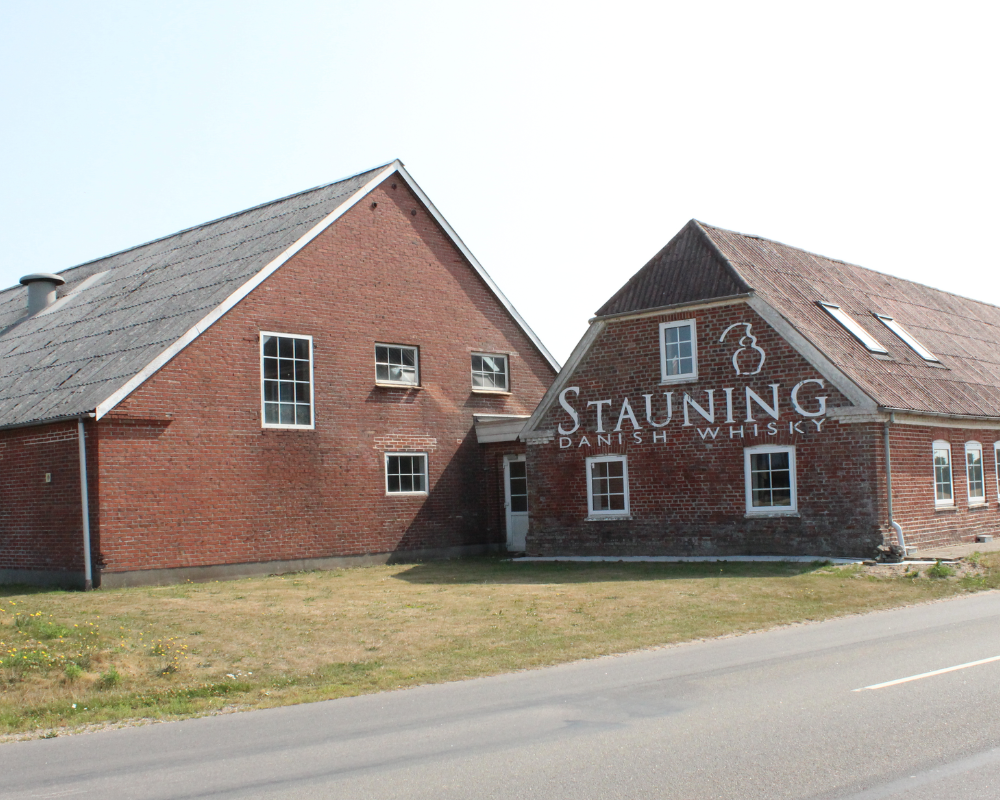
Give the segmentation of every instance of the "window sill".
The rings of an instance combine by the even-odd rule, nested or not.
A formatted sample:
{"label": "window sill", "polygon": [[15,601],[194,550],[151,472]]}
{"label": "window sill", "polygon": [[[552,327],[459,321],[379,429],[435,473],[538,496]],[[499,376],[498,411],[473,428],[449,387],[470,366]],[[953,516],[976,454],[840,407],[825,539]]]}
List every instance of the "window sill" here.
{"label": "window sill", "polygon": [[591,522],[629,521],[633,519],[631,515],[592,515],[585,518],[585,521]]}
{"label": "window sill", "polygon": [[935,512],[954,512],[958,510],[956,505],[952,504],[953,505],[945,505],[935,506]]}
{"label": "window sill", "polygon": [[429,492],[423,491],[419,492],[386,492],[385,497],[402,497],[406,498],[421,497],[427,497]]}
{"label": "window sill", "polygon": [[745,519],[760,519],[783,518],[800,518],[801,514],[797,511],[771,511],[763,512],[759,511],[757,512],[747,512],[743,515]]}
{"label": "window sill", "polygon": [[983,509],[988,507],[988,501],[981,501],[979,502],[970,502],[968,507],[970,511],[973,510]]}
{"label": "window sill", "polygon": [[375,386],[380,388],[401,389],[418,390],[423,388],[421,385],[417,384],[397,383],[383,382],[376,381]]}
{"label": "window sill", "polygon": [[471,394],[492,395],[510,396],[512,392],[505,390],[495,390],[478,388],[471,389]]}
{"label": "window sill", "polygon": [[300,425],[284,424],[262,423],[261,428],[264,430],[289,430],[310,431],[315,430],[315,425]]}
{"label": "window sill", "polygon": [[673,385],[691,383],[695,383],[699,380],[697,374],[690,375],[678,376],[665,379],[661,378],[660,385]]}

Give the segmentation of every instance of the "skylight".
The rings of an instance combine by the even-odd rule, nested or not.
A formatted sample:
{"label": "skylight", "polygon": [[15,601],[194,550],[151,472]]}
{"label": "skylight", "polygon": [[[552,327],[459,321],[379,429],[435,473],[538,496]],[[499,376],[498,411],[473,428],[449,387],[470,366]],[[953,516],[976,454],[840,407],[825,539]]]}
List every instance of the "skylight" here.
{"label": "skylight", "polygon": [[867,348],[871,353],[887,354],[887,350],[839,306],[819,300],[818,304]]}
{"label": "skylight", "polygon": [[938,358],[926,348],[910,334],[896,321],[890,316],[879,314],[874,315],[898,337],[923,359],[927,361],[939,362]]}

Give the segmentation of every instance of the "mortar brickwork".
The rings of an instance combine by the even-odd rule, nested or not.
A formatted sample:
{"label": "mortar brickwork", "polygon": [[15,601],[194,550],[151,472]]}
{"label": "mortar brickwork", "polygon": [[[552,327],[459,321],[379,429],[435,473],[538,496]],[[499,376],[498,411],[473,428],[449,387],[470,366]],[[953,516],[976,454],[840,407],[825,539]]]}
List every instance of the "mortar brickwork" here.
{"label": "mortar brickwork", "polygon": [[[503,541],[502,503],[496,504],[497,479],[492,459],[481,452],[473,429],[473,414],[530,414],[555,375],[551,366],[403,180],[393,174],[263,282],[90,429],[89,453],[95,562],[111,583],[121,583],[128,572],[200,567],[498,545]],[[0,569],[82,570],[82,547],[78,454],[74,422],[60,425],[0,432],[4,494],[29,498],[27,503],[7,504]],[[315,429],[264,429],[261,424],[261,331],[313,336]],[[420,387],[375,386],[374,343],[417,345],[420,356]],[[429,490],[426,495],[394,496],[385,493],[385,453],[399,450],[427,452]],[[507,354],[511,393],[472,392],[470,359],[473,352]],[[54,472],[53,487],[41,485],[41,472]]]}
{"label": "mortar brickwork", "polygon": [[[76,586],[83,569],[83,533],[81,507],[79,442],[76,421],[0,431],[0,574],[15,578],[32,571],[47,573],[50,582]],[[99,540],[96,509],[98,494],[97,481],[88,481],[93,541]],[[93,423],[86,424],[88,468],[93,475],[97,461]]]}
{"label": "mortar brickwork", "polygon": [[[670,555],[782,554],[867,555],[881,542],[878,425],[844,425],[829,419],[817,425],[792,411],[788,393],[798,382],[823,377],[748,306],[742,304],[609,322],[567,384],[581,389],[574,407],[581,412],[582,428],[567,438],[556,435],[552,442],[527,447],[531,517],[527,549],[535,554]],[[743,447],[760,444],[796,446],[799,512],[795,517],[746,518]],[[627,455],[631,520],[588,521],[585,457],[610,453]],[[698,379],[689,383],[660,386],[659,323],[693,319],[697,321]],[[718,342],[727,326],[748,321],[766,358],[759,375],[736,375],[732,360],[738,336]],[[604,428],[615,428],[624,398],[628,397],[642,429],[636,431],[627,416],[623,421],[621,443],[616,432],[599,444],[594,411],[586,402],[611,398],[604,412]],[[753,406],[756,425],[746,423],[745,385],[770,401],[770,384],[780,384],[777,422]],[[851,403],[827,383],[824,389],[809,384],[798,396],[803,407],[818,408],[817,396],[826,395],[828,411]],[[689,411],[690,427],[683,426],[683,393],[707,407],[707,389],[714,389],[716,422],[710,423]],[[673,391],[673,420],[656,432],[645,419],[644,394],[653,393],[654,421],[664,421],[666,413],[665,391]],[[556,403],[539,425],[539,430],[571,425],[569,415]],[[733,388],[734,423],[726,424],[725,387]]]}

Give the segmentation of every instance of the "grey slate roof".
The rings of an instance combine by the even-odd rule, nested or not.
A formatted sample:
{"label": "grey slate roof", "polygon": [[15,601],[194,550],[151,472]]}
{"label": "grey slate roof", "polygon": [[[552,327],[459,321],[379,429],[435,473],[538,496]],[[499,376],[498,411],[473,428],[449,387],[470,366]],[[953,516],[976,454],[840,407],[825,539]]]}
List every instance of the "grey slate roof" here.
{"label": "grey slate roof", "polygon": [[58,302],[35,317],[26,317],[27,287],[17,286],[0,292],[0,427],[77,415],[92,411],[246,282],[375,176],[385,166],[256,207],[58,273],[67,283],[60,288]]}
{"label": "grey slate roof", "polygon": [[[937,414],[1000,418],[1000,308],[762,238],[720,229],[692,220],[673,241],[641,270],[597,314],[603,316],[725,296],[741,286],[762,299],[788,321],[882,408]],[[874,358],[858,341],[816,304],[819,300],[839,305],[889,351],[889,360]],[[939,366],[924,361],[874,317],[875,312],[892,316],[912,335],[940,359]]]}

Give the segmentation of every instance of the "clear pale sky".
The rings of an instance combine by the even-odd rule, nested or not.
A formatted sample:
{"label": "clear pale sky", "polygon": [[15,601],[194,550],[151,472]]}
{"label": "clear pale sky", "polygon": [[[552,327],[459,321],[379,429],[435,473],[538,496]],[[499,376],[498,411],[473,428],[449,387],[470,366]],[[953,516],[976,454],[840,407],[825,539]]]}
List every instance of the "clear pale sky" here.
{"label": "clear pale sky", "polygon": [[762,236],[1000,305],[1000,258],[997,246],[999,7],[989,3],[548,3],[231,1],[63,2],[0,0],[0,285],[13,285],[24,273],[60,270],[196,224],[400,158],[556,357],[565,360],[595,310],[690,219]]}

